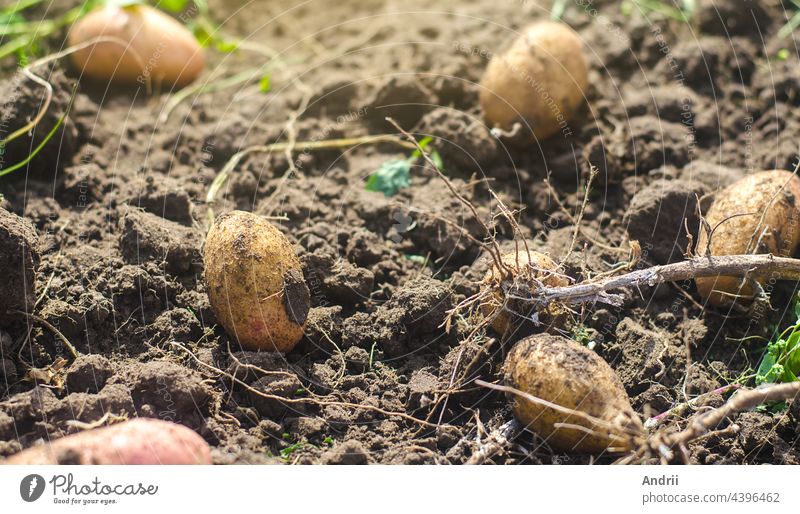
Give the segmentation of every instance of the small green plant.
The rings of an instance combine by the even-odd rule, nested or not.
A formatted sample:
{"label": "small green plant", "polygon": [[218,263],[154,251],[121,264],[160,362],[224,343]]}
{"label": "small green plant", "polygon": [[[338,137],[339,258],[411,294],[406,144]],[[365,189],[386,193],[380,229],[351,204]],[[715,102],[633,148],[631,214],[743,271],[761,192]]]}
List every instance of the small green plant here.
{"label": "small green plant", "polygon": [[572,328],[572,339],[591,350],[593,350],[597,347],[596,334],[594,330],[587,327],[581,323]]}
{"label": "small green plant", "polygon": [[302,448],[305,445],[302,443],[294,443],[281,450],[280,451],[280,456],[284,461],[288,461],[288,460],[294,452]]}
{"label": "small green plant", "polygon": [[777,336],[774,341],[770,342],[756,372],[755,380],[757,385],[769,383],[783,383],[797,381],[800,374],[800,294],[794,300],[793,309],[796,321]]}
{"label": "small green plant", "polygon": [[[382,192],[387,196],[393,196],[401,189],[409,187],[411,170],[412,165],[422,156],[420,150],[416,149],[405,159],[393,159],[385,162],[374,172],[369,177],[366,183],[365,188],[370,191]],[[435,150],[431,150],[430,155],[431,159],[441,172],[444,168],[440,154]],[[433,138],[429,136],[419,141],[419,145],[422,149],[426,149],[431,142]]]}
{"label": "small green plant", "polygon": [[775,60],[780,61],[785,61],[789,58],[790,54],[789,50],[786,48],[782,48],[776,53],[774,61]]}

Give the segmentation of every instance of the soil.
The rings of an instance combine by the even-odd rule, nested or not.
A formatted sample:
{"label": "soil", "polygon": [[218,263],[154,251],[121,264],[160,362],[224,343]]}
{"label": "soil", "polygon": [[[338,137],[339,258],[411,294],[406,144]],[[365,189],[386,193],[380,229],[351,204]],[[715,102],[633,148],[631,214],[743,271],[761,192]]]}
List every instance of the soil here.
{"label": "soil", "polygon": [[[477,450],[477,439],[512,418],[506,398],[468,383],[452,394],[454,376],[497,381],[504,354],[513,342],[488,331],[484,339],[465,341],[470,327],[466,318],[445,332],[447,311],[476,290],[487,269],[487,259],[465,233],[482,238],[481,225],[421,160],[412,170],[411,185],[391,197],[364,189],[366,177],[387,160],[406,157],[409,151],[391,143],[316,151],[303,143],[397,131],[384,120],[389,115],[419,138],[431,135],[448,175],[494,230],[504,249],[513,248],[511,227],[500,221],[489,188],[520,213],[521,230],[533,247],[559,261],[567,255],[591,162],[600,172],[590,192],[576,249],[563,263],[576,280],[626,261],[629,239],[640,240],[643,266],[681,260],[689,242],[684,229],[698,227],[697,202],[707,208],[707,195],[754,170],[794,167],[799,129],[800,77],[793,41],[776,36],[786,17],[778,2],[704,1],[688,25],[648,11],[623,14],[617,1],[574,2],[563,17],[583,37],[591,74],[586,106],[566,137],[560,133],[546,141],[493,137],[480,115],[477,84],[490,54],[505,46],[528,22],[548,17],[548,1],[467,2],[367,0],[332,2],[208,0],[222,29],[279,54],[269,67],[272,89],[264,94],[255,82],[190,96],[167,114],[165,107],[175,92],[101,86],[81,80],[65,127],[27,167],[1,179],[2,208],[28,221],[3,214],[0,248],[4,269],[22,270],[14,240],[38,247],[33,299],[22,280],[0,284],[1,300],[34,305],[32,312],[53,328],[25,315],[3,320],[0,342],[0,459],[42,441],[80,430],[83,424],[140,416],[168,419],[191,427],[210,443],[215,463],[462,464]],[[583,335],[616,371],[637,412],[645,418],[738,379],[758,364],[770,326],[786,323],[795,283],[783,283],[771,290],[773,309],[761,317],[701,308],[692,282],[630,290],[622,307],[592,305],[578,313]],[[312,298],[304,341],[287,355],[243,351],[216,322],[202,282],[202,242],[208,226],[206,191],[226,162],[240,149],[294,139],[295,152],[253,153],[241,160],[213,207],[216,214],[235,208],[270,216],[296,246]],[[692,463],[800,463],[800,412],[797,400],[782,412],[745,412],[729,421],[740,428],[703,439],[690,447]],[[65,111],[78,76],[64,61],[40,72],[54,86],[55,98],[41,125],[2,155],[6,165],[23,159]],[[16,74],[15,62],[2,63],[3,130],[24,125],[42,104],[42,88]],[[527,430],[491,463],[611,463],[615,458],[559,454]],[[210,82],[269,62],[263,54],[244,48],[227,55],[208,50]],[[710,394],[697,408],[720,405],[724,397]],[[688,415],[667,422],[667,430],[682,426]],[[548,174],[568,216],[544,181]],[[80,353],[76,360],[55,329]],[[775,58],[781,48],[791,49],[788,59]]]}

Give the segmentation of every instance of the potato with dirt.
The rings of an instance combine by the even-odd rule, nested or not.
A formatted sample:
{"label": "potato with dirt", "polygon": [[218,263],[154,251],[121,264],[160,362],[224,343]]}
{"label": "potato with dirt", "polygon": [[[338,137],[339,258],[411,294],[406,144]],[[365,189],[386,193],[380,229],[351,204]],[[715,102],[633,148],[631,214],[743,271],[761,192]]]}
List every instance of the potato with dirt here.
{"label": "potato with dirt", "polygon": [[154,465],[159,464],[172,465],[211,464],[210,447],[199,435],[183,425],[151,418],[137,418],[107,427],[94,429],[66,436],[48,443],[26,449],[0,462],[2,464],[25,465],[77,464],[82,465]]}
{"label": "potato with dirt", "polygon": [[509,131],[516,121],[529,125],[536,139],[545,139],[560,131],[567,134],[569,130],[568,122],[573,119],[584,102],[584,95],[588,82],[588,68],[582,52],[584,47],[578,35],[563,23],[540,22],[526,28],[504,53],[496,55],[491,59],[481,81],[480,102],[485,118],[489,124]]}
{"label": "potato with dirt", "polygon": [[[708,252],[713,256],[755,254],[770,254],[785,257],[794,255],[800,243],[800,178],[786,170],[769,170],[748,175],[717,193],[713,203],[704,217],[712,232],[709,244],[709,234],[701,227],[697,240],[695,253],[703,257]],[[707,303],[716,306],[731,305],[735,300],[747,301],[753,297],[754,289],[752,285],[738,277],[719,276],[694,279],[699,293]],[[749,278],[764,286],[767,277],[755,276]]]}
{"label": "potato with dirt", "polygon": [[204,279],[211,306],[218,320],[230,335],[246,349],[285,352],[292,350],[302,337],[310,303],[310,293],[305,281],[300,262],[287,238],[270,222],[255,214],[242,211],[232,211],[218,216],[207,235],[203,251]]}
{"label": "potato with dirt", "polygon": [[71,54],[74,66],[83,74],[99,81],[144,85],[149,77],[154,84],[164,87],[180,87],[192,82],[202,73],[205,64],[203,50],[191,32],[179,22],[161,11],[146,5],[114,6],[109,5],[94,10],[76,22],[68,36],[68,46],[88,45]]}
{"label": "potato with dirt", "polygon": [[0,326],[10,323],[20,318],[18,311],[28,312],[32,310],[35,299],[35,275],[40,259],[38,237],[35,229],[29,221],[0,207],[0,269],[4,275],[0,282]]}
{"label": "potato with dirt", "polygon": [[[492,328],[500,334],[506,334],[526,311],[526,306],[521,302],[507,298],[507,292],[516,285],[525,284],[535,287],[537,281],[548,287],[560,287],[569,285],[568,279],[558,271],[558,265],[547,255],[520,247],[517,251],[506,254],[501,257],[502,263],[506,269],[500,270],[497,264],[493,262],[483,279],[481,287],[485,294],[484,298],[480,305],[480,310],[483,316],[490,321]],[[557,304],[553,304],[538,314],[540,322],[559,326],[563,321],[564,309]]]}
{"label": "potato with dirt", "polygon": [[535,402],[516,393],[511,398],[515,415],[522,424],[543,438],[550,447],[558,451],[597,454],[605,452],[624,452],[634,449],[644,436],[643,425],[631,406],[628,396],[619,379],[609,365],[593,351],[565,337],[545,334],[538,334],[519,341],[506,357],[503,369],[505,385],[549,403]]}

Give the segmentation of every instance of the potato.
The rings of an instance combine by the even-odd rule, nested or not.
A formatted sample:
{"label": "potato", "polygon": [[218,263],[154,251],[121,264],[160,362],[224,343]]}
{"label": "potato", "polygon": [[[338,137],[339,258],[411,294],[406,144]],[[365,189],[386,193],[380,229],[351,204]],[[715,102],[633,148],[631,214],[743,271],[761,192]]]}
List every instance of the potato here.
{"label": "potato", "polygon": [[98,42],[71,54],[74,65],[84,74],[96,80],[131,84],[136,83],[145,84],[148,75],[152,82],[166,87],[183,86],[195,80],[205,68],[203,50],[191,32],[179,22],[161,11],[145,5],[133,5],[127,7],[105,6],[91,12],[76,22],[69,33],[68,45],[75,46],[102,36],[117,38],[129,46],[110,41]]}
{"label": "potato", "polygon": [[[557,271],[557,264],[550,258],[543,254],[532,250],[528,253],[522,246],[518,252],[512,252],[502,256],[501,260],[512,272],[516,277],[525,274],[540,281],[547,287],[559,287],[569,285],[568,281],[563,275],[548,273]],[[488,289],[492,291],[487,300],[483,301],[480,306],[481,313],[487,318],[494,318],[491,324],[492,328],[502,335],[511,327],[513,313],[508,310],[517,311],[512,302],[504,304],[503,286],[501,282],[505,280],[507,285],[510,279],[502,277],[496,265],[492,263],[483,280],[481,286],[484,290]],[[550,322],[561,317],[564,310],[555,304],[539,315],[542,322]]]}
{"label": "potato", "polygon": [[247,349],[289,352],[303,336],[305,322],[310,306],[310,294],[305,282],[300,262],[287,238],[272,224],[255,214],[241,211],[233,211],[218,216],[207,235],[203,251],[204,279],[211,306],[223,327]]}
{"label": "potato", "polygon": [[568,121],[572,119],[584,102],[584,94],[588,81],[588,68],[582,52],[582,42],[576,34],[564,24],[552,22],[540,22],[528,27],[524,32],[504,53],[493,56],[481,81],[480,102],[485,118],[489,124],[508,130],[517,121],[528,122],[536,139],[545,139],[560,131],[569,132]]}
{"label": "potato", "polygon": [[[594,352],[573,341],[560,336],[545,334],[538,334],[519,341],[508,354],[503,367],[506,385],[565,408],[582,412],[606,422],[612,426],[598,426],[578,415],[560,412],[550,407],[534,403],[517,395],[511,398],[515,415],[521,423],[545,439],[548,445],[558,451],[598,454],[608,450],[625,451],[634,449],[644,433],[643,425],[631,406],[627,395],[619,379],[609,365]],[[591,429],[592,434],[573,428],[556,427],[557,422]]]}
{"label": "potato", "polygon": [[[800,225],[798,218],[800,202],[800,178],[785,170],[772,170],[755,173],[743,178],[717,193],[714,202],[705,215],[705,219],[713,230],[710,248],[712,256],[769,253],[785,257],[792,256],[796,251],[800,242]],[[699,294],[711,305],[719,306],[730,305],[735,299],[732,295],[750,296],[754,294],[753,288],[738,277],[701,277],[695,280]],[[701,227],[695,252],[700,255],[705,255],[709,237]],[[752,276],[763,285],[768,277]]]}
{"label": "potato", "polygon": [[31,465],[71,464],[123,465],[170,464],[211,464],[210,449],[207,443],[197,434],[185,426],[161,420],[145,418],[137,418],[114,425],[73,434],[42,445],[29,448],[9,457],[3,464]]}

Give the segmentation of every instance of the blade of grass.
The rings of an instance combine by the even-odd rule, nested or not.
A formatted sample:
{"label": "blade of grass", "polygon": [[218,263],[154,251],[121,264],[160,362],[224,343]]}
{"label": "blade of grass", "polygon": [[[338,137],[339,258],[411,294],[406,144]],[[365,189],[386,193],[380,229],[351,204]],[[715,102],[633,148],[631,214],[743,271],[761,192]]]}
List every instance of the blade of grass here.
{"label": "blade of grass", "polygon": [[629,0],[638,6],[640,10],[644,10],[654,12],[660,14],[677,21],[684,22],[688,22],[690,12],[687,10],[683,10],[670,4],[665,3],[660,0]]}
{"label": "blade of grass", "polygon": [[562,18],[569,4],[570,0],[554,0],[553,5],[551,11],[551,19],[554,21],[560,21]]}
{"label": "blade of grass", "polygon": [[800,11],[796,12],[790,20],[779,30],[778,35],[778,39],[784,39],[793,33],[792,32],[800,26]]}
{"label": "blade of grass", "polygon": [[43,141],[22,161],[4,170],[0,171],[0,177],[7,175],[27,165],[44,147],[57,132],[63,124],[71,109],[77,89],[74,88],[70,100],[65,111],[57,121],[53,128],[48,133]]}
{"label": "blade of grass", "polygon": [[27,9],[36,5],[44,2],[44,0],[20,0],[13,6],[8,7],[0,11],[0,15],[6,15],[11,16]]}

